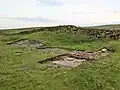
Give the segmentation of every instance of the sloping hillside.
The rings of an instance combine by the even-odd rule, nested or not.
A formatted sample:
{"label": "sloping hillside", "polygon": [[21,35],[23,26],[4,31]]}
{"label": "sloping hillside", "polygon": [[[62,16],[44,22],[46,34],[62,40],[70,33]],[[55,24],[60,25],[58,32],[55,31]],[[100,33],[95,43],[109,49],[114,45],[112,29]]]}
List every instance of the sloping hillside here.
{"label": "sloping hillside", "polygon": [[[109,35],[114,35],[113,37],[120,33],[119,32],[119,31],[107,29],[96,29],[84,27],[77,27],[72,25],[68,25],[66,26],[44,27],[28,29],[8,30],[0,31],[0,90],[119,90],[120,88],[120,42],[119,38],[113,38],[99,37],[104,33],[109,32]],[[66,60],[73,63],[72,60],[75,58],[68,56],[70,57],[57,57],[63,55],[67,55],[72,52],[79,52],[78,55],[80,58],[77,58],[75,53],[74,55],[77,59],[78,62],[81,58],[84,59],[88,59],[86,60],[82,60],[85,62],[79,63],[81,64],[76,67],[69,67],[52,65],[51,64],[49,60],[57,59],[64,60],[63,64]],[[109,49],[109,55],[105,55],[106,53],[102,52],[103,56],[99,58],[92,59],[95,57],[88,56],[91,54],[92,56],[101,54],[101,50],[103,47],[103,50],[107,49],[107,50],[107,54]],[[45,60],[49,61],[47,63],[37,63],[43,61],[44,62],[44,59]],[[75,61],[75,66],[76,66],[77,63]],[[112,34],[111,32],[116,32]]]}

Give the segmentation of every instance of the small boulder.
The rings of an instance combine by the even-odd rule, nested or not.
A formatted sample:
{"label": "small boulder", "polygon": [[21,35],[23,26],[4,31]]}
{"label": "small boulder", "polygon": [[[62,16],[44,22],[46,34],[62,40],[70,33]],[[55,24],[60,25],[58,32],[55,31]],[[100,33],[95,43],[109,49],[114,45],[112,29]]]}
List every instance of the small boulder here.
{"label": "small boulder", "polygon": [[107,51],[107,49],[103,48],[101,51],[104,53],[108,52]]}

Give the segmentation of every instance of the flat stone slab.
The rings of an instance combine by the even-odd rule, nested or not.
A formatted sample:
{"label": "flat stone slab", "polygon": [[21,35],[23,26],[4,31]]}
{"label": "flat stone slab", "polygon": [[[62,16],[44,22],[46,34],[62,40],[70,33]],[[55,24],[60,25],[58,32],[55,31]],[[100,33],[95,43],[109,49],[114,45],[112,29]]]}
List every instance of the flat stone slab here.
{"label": "flat stone slab", "polygon": [[52,61],[53,64],[55,64],[63,66],[72,67],[76,67],[80,65],[80,63],[81,65],[83,61],[78,60],[80,61],[76,60],[78,61],[67,61],[63,60],[65,61]]}
{"label": "flat stone slab", "polygon": [[55,64],[61,66],[72,67],[76,67],[80,65],[80,63],[81,65],[83,61],[84,62],[86,60],[82,60],[69,57],[65,56],[61,57],[60,60],[52,61],[50,62],[53,64]]}

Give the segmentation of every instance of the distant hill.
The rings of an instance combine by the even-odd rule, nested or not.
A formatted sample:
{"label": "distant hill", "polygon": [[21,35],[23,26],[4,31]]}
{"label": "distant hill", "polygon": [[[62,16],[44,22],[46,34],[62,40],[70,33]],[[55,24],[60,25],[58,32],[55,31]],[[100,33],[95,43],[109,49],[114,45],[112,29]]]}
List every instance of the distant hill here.
{"label": "distant hill", "polygon": [[104,29],[120,29],[120,24],[112,24],[108,25],[104,25],[96,26],[92,26],[91,28]]}
{"label": "distant hill", "polygon": [[[120,30],[120,24],[110,24],[106,25],[102,25],[96,26],[92,26],[86,27],[88,26],[84,27],[78,26],[85,29],[91,28],[94,29],[107,29],[111,30],[115,29]],[[8,29],[0,29],[1,30],[21,30],[19,31],[24,30],[22,31],[27,30],[34,30],[32,29],[36,30],[35,29],[47,28],[51,28],[58,27],[56,28],[61,27],[65,27],[63,28],[69,27],[73,27],[77,28],[77,26],[73,25],[60,25],[58,26],[50,26],[46,27],[48,26],[44,27],[32,27],[22,28]]]}

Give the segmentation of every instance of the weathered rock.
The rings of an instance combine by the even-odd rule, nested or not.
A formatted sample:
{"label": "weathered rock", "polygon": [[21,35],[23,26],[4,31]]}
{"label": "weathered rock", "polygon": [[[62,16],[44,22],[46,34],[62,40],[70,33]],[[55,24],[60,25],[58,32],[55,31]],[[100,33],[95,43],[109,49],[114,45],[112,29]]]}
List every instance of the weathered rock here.
{"label": "weathered rock", "polygon": [[79,51],[75,52],[70,53],[70,56],[78,59],[85,59],[89,60],[96,59],[99,55],[101,53],[97,52],[89,52],[83,51],[85,52]]}
{"label": "weathered rock", "polygon": [[101,51],[104,53],[107,52],[107,49],[103,48]]}

